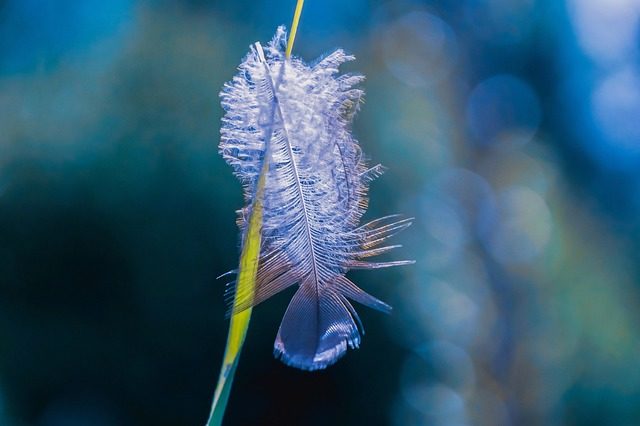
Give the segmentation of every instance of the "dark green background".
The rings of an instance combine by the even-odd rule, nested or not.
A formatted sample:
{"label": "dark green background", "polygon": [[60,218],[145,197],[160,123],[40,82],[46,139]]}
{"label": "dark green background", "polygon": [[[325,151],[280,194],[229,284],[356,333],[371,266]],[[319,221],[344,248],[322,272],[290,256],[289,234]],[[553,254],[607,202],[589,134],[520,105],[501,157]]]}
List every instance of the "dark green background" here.
{"label": "dark green background", "polygon": [[[637,27],[626,18],[640,12],[630,3],[610,6],[611,16],[593,12],[594,20],[582,19],[586,2],[543,0],[392,1],[372,0],[307,0],[294,52],[309,60],[340,46],[359,58],[345,69],[366,74],[367,99],[353,129],[367,155],[390,170],[372,185],[369,218],[399,212],[416,217],[414,226],[393,240],[405,246],[387,257],[416,259],[412,267],[350,274],[356,284],[395,306],[390,317],[357,306],[367,331],[361,347],[324,372],[308,373],[288,368],[272,358],[272,344],[291,290],[256,308],[228,408],[228,425],[466,425],[629,425],[640,424],[639,253],[640,172]],[[217,94],[254,41],[269,41],[278,24],[289,24],[295,1],[0,0],[0,425],[202,425],[206,420],[226,337],[221,274],[236,267],[239,248],[234,211],[242,206],[241,187],[217,153],[221,113]]]}

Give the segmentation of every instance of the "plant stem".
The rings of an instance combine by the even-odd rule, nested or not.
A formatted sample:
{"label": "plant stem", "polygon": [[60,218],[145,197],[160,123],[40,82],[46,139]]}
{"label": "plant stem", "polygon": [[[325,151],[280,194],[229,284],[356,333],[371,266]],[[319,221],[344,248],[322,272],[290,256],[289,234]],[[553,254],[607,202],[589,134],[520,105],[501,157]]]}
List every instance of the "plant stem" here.
{"label": "plant stem", "polygon": [[290,58],[293,47],[302,10],[304,4],[304,0],[297,0],[297,4],[295,10],[290,33],[287,44],[286,53],[286,58]]}

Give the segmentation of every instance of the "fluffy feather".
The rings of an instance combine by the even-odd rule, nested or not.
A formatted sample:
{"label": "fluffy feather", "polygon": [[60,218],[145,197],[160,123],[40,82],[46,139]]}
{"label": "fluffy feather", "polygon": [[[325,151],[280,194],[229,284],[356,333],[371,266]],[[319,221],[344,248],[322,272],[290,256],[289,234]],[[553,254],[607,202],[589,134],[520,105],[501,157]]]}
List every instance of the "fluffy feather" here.
{"label": "fluffy feather", "polygon": [[[358,226],[366,207],[368,183],[382,172],[381,166],[367,167],[357,141],[352,137],[350,126],[364,93],[356,86],[365,79],[361,75],[338,74],[338,66],[355,58],[338,49],[311,66],[296,58],[285,59],[285,31],[280,26],[274,38],[265,48],[256,42],[239,67],[239,72],[221,91],[221,100],[225,113],[221,130],[220,152],[243,184],[246,203],[250,205],[255,195],[254,190],[265,156],[271,160],[264,191],[263,240],[255,294],[233,294],[232,306],[237,312],[252,306],[297,283],[298,288],[283,318],[274,346],[275,355],[288,365],[308,370],[320,369],[332,364],[349,348],[359,346],[358,316],[348,299],[388,313],[391,307],[362,290],[344,276],[351,268],[376,268],[412,263],[407,261],[369,263],[362,259],[388,251],[396,246],[379,247],[387,238],[410,225],[410,220],[389,216]],[[246,208],[239,216],[240,229],[246,229]]]}

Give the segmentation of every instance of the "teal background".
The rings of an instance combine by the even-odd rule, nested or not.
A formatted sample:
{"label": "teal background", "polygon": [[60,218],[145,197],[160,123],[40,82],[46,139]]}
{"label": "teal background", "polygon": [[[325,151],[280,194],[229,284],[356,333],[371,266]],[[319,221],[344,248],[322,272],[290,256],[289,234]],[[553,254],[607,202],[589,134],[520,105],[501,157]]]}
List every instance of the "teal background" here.
{"label": "teal background", "polygon": [[[362,346],[325,371],[310,374],[286,367],[272,358],[272,345],[291,290],[256,308],[228,406],[228,425],[640,425],[640,129],[639,6],[633,1],[579,0],[464,0],[460,1],[306,0],[294,53],[310,61],[340,46],[358,58],[344,69],[365,74],[366,100],[353,129],[370,161],[388,166],[388,172],[372,184],[368,219],[399,212],[416,218],[413,227],[392,239],[403,246],[384,259],[416,259],[415,266],[349,274],[356,283],[395,307],[390,317],[357,306],[366,330]],[[254,41],[269,41],[279,24],[289,25],[295,1],[0,0],[0,424],[13,426],[202,425],[207,417],[226,337],[221,274],[237,266],[238,242],[234,211],[242,206],[241,187],[217,152],[221,113],[218,94]]]}

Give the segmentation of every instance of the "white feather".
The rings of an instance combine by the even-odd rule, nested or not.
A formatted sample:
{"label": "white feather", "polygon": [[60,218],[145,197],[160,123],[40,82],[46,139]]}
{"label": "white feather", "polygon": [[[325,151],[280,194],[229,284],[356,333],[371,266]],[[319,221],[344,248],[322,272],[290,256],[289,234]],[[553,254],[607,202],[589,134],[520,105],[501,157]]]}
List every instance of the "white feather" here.
{"label": "white feather", "polygon": [[[410,220],[391,216],[358,226],[366,209],[368,182],[381,173],[381,166],[367,167],[358,143],[351,135],[351,123],[364,92],[356,86],[365,79],[360,75],[338,74],[338,66],[355,58],[337,50],[310,66],[296,58],[286,59],[284,53],[285,32],[281,26],[272,41],[264,48],[257,42],[239,67],[239,73],[222,89],[221,98],[225,114],[221,131],[220,152],[243,184],[247,206],[251,203],[262,162],[266,155],[271,156],[264,194],[263,241],[255,296],[238,294],[235,298],[235,309],[246,309],[295,284],[300,285],[283,319],[275,344],[275,352],[286,364],[309,370],[323,368],[333,363],[350,347],[357,347],[360,341],[356,313],[347,298],[383,311],[390,311],[389,306],[363,291],[344,276],[350,268],[371,268],[401,265],[411,261],[368,263],[360,259],[382,253],[394,247],[378,247],[386,238],[410,225]],[[243,215],[239,222],[242,230],[247,226]]]}

